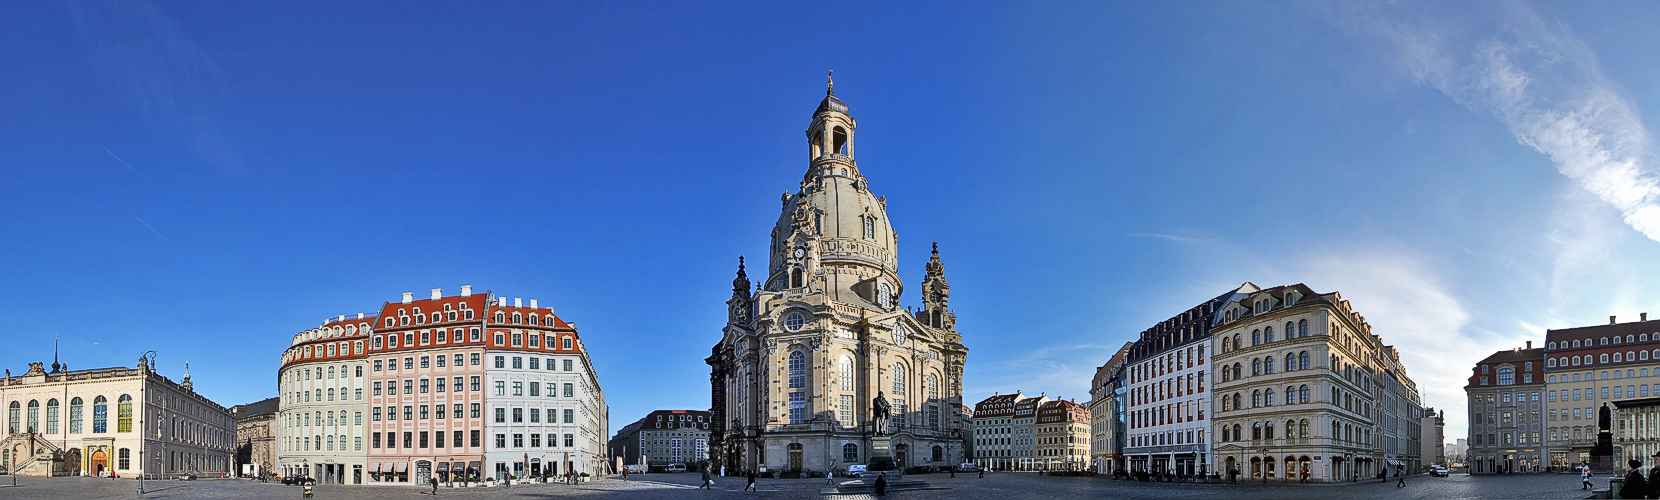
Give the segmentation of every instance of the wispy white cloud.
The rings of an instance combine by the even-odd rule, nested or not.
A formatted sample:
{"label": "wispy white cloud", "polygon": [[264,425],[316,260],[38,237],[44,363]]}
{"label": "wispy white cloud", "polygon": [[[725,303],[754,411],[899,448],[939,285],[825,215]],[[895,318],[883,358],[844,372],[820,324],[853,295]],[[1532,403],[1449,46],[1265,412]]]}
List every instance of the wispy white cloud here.
{"label": "wispy white cloud", "polygon": [[1660,182],[1656,176],[1650,137],[1634,104],[1621,86],[1607,78],[1593,52],[1564,26],[1543,22],[1535,12],[1518,3],[1498,4],[1498,23],[1492,34],[1469,43],[1458,43],[1452,34],[1466,28],[1450,26],[1422,14],[1408,15],[1403,11],[1425,5],[1394,6],[1402,11],[1381,11],[1358,22],[1361,28],[1380,34],[1399,50],[1402,64],[1415,80],[1438,90],[1464,106],[1494,113],[1521,143],[1549,157],[1559,171],[1606,204],[1618,210],[1626,224],[1652,240],[1660,241]]}

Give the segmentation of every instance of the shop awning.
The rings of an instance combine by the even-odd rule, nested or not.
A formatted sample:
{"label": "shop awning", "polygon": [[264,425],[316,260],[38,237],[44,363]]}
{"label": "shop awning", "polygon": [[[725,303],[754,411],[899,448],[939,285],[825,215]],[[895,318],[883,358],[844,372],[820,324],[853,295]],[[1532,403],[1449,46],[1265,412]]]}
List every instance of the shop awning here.
{"label": "shop awning", "polygon": [[382,464],[381,462],[371,462],[370,472],[377,473],[381,472]]}
{"label": "shop awning", "polygon": [[1292,455],[1288,455],[1286,456],[1285,456],[1284,460],[1289,462],[1291,461],[1295,461],[1298,459],[1294,456]]}
{"label": "shop awning", "polygon": [[436,471],[449,471],[449,462],[438,462]]}
{"label": "shop awning", "polygon": [[1386,463],[1389,465],[1393,466],[1397,466],[1401,465],[1401,463],[1394,459],[1390,459],[1386,458]]}
{"label": "shop awning", "polygon": [[465,470],[465,466],[463,462],[453,462],[450,469],[458,473],[463,473]]}
{"label": "shop awning", "polygon": [[468,470],[478,470],[481,466],[481,461],[469,461],[468,464]]}
{"label": "shop awning", "polygon": [[1254,456],[1251,458],[1251,462],[1261,462],[1263,458],[1255,456]]}
{"label": "shop awning", "polygon": [[1332,455],[1331,460],[1335,462],[1341,462],[1344,460],[1343,457],[1339,456],[1333,456]]}
{"label": "shop awning", "polygon": [[407,472],[408,466],[408,462],[395,462],[395,473],[403,473]]}
{"label": "shop awning", "polygon": [[1302,461],[1310,461],[1310,457],[1306,455],[1304,455],[1300,457],[1301,462]]}

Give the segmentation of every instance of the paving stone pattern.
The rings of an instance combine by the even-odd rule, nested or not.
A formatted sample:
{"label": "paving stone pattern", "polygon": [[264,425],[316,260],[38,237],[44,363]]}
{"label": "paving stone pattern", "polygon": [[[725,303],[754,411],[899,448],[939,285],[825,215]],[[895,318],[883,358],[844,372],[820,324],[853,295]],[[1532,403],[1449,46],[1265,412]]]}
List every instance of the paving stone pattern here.
{"label": "paving stone pattern", "polygon": [[[1336,485],[1256,484],[1216,485],[1148,483],[1081,477],[1044,477],[1029,473],[991,473],[982,479],[964,473],[953,479],[941,474],[911,476],[948,489],[892,493],[883,499],[1052,500],[1134,498],[1316,499],[1321,500],[1388,499],[1553,499],[1586,498],[1576,474],[1533,474],[1498,476],[1409,477],[1405,488],[1397,488],[1392,477],[1388,484],[1375,481]],[[738,498],[860,500],[873,497],[860,495],[820,496],[825,479],[758,480],[760,492],[743,492],[743,478],[718,478],[714,491],[697,490],[698,473],[632,475],[627,483],[613,477],[578,485],[548,484],[466,489],[440,488],[437,498],[484,499],[572,498],[579,499],[734,499]],[[0,499],[136,499],[137,480],[17,477],[20,487],[9,487],[12,477],[0,475]],[[300,499],[301,488],[228,478],[191,481],[148,481],[146,499]],[[315,499],[429,499],[428,490],[412,486],[317,486]],[[1596,483],[1606,488],[1609,477],[1600,477]]]}

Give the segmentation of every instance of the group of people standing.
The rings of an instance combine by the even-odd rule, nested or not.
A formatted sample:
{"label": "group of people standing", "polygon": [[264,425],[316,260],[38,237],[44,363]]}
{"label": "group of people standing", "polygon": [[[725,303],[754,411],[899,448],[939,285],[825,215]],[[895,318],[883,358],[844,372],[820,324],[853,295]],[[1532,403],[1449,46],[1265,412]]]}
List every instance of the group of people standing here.
{"label": "group of people standing", "polygon": [[[1651,467],[1646,479],[1640,470],[1643,466],[1643,461],[1634,459],[1628,460],[1626,466],[1627,473],[1624,483],[1618,493],[1618,498],[1644,499],[1642,498],[1660,499],[1660,452],[1653,454],[1657,466]],[[1592,488],[1590,467],[1583,467],[1581,472],[1582,482],[1582,489]]]}

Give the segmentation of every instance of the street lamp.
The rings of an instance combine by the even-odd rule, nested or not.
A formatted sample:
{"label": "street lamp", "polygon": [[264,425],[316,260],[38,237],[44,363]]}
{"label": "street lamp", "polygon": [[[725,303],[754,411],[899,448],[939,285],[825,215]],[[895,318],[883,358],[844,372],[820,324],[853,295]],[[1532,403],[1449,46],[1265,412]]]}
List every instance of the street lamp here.
{"label": "street lamp", "polygon": [[1267,472],[1269,467],[1268,459],[1272,458],[1268,456],[1269,449],[1265,447],[1260,451],[1264,455],[1263,472],[1262,476],[1263,484],[1268,484],[1268,476]]}

